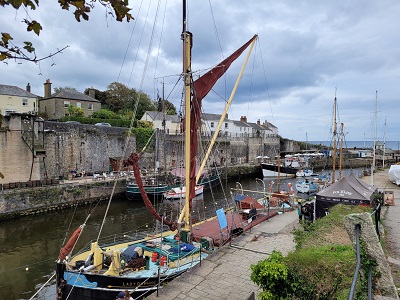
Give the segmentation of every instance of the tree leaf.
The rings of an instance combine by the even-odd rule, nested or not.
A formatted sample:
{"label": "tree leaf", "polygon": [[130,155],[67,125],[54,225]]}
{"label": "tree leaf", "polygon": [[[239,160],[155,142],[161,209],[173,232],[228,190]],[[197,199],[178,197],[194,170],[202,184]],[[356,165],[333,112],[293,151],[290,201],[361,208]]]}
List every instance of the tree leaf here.
{"label": "tree leaf", "polygon": [[32,22],[28,22],[27,31],[33,31],[38,35],[39,35],[41,30],[42,30],[42,28],[41,24],[34,20]]}
{"label": "tree leaf", "polygon": [[30,53],[34,52],[35,50],[35,48],[33,47],[31,42],[26,42],[28,41],[24,42],[25,45],[26,46],[22,47]]}

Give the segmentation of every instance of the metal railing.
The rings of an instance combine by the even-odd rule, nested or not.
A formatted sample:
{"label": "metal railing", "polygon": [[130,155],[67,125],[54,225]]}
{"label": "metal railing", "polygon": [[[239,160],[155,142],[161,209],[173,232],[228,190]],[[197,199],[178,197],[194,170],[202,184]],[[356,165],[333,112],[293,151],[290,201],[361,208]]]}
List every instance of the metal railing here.
{"label": "metal railing", "polygon": [[[356,223],[355,228],[356,252],[356,257],[357,261],[355,270],[350,290],[348,300],[353,300],[356,288],[356,285],[361,265],[361,258],[360,239],[360,235],[361,225]],[[375,229],[379,240],[380,236],[379,224],[380,220],[381,210],[383,199],[377,199],[377,205],[371,213],[374,217],[375,223]],[[369,265],[367,281],[368,283],[368,300],[372,300],[372,265]]]}

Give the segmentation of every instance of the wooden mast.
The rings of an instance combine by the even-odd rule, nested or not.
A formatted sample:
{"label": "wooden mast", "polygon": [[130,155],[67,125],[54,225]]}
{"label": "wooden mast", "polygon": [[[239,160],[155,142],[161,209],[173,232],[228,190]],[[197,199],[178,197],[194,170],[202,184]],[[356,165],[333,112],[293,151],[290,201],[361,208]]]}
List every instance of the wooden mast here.
{"label": "wooden mast", "polygon": [[[191,229],[189,199],[190,195],[189,188],[190,184],[190,145],[191,141],[190,132],[190,107],[191,85],[191,34],[187,32],[186,7],[186,2],[187,1],[183,0],[183,30],[182,34],[183,46],[183,71],[185,90],[185,156],[185,185],[186,191],[185,195],[184,218],[184,225],[183,229],[189,233]],[[187,237],[190,239],[190,232]]]}
{"label": "wooden mast", "polygon": [[341,123],[341,130],[340,132],[341,136],[339,150],[339,179],[338,177],[339,181],[342,177],[342,150],[344,134],[344,123]]}

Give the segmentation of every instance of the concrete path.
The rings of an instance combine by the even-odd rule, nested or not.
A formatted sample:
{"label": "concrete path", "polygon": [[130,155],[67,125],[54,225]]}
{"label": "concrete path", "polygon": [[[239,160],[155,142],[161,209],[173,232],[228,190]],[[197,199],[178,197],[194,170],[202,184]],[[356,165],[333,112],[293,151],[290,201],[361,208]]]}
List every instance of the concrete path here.
{"label": "concrete path", "polygon": [[291,232],[298,224],[298,216],[296,211],[291,211],[274,217],[269,220],[254,227],[249,231],[232,242],[232,247],[227,246],[222,248],[201,263],[203,264],[191,270],[161,289],[157,298],[156,292],[145,299],[182,299],[189,300],[194,299],[209,300],[222,299],[239,300],[247,299],[254,291],[257,296],[258,287],[250,279],[250,264],[256,264],[259,260],[267,258],[270,253],[274,250],[280,251],[285,255],[290,251],[294,250],[295,244]]}
{"label": "concrete path", "polygon": [[[374,185],[383,191],[394,191],[394,206],[384,206],[382,210],[382,217],[381,221],[384,226],[384,232],[382,236],[386,244],[386,255],[392,270],[393,279],[396,286],[400,286],[400,187],[390,182],[388,176],[388,170],[387,170],[374,173]],[[372,179],[369,175],[361,179],[370,184]]]}

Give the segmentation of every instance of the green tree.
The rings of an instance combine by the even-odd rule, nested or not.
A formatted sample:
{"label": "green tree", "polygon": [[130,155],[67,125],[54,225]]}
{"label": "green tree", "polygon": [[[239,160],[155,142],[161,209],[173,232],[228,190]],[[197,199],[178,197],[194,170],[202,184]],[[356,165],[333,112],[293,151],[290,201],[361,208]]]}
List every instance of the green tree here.
{"label": "green tree", "polygon": [[[18,46],[13,43],[13,38],[11,34],[3,32],[1,32],[0,49],[0,61],[2,61],[11,59],[24,60],[35,62],[51,57],[68,47],[67,46],[45,57],[41,58],[37,57],[32,43],[28,41],[23,42],[24,46]],[[94,7],[96,0],[57,0],[62,9],[68,10],[71,8],[75,8],[74,14],[75,18],[79,23],[81,19],[88,21],[89,19],[89,14]],[[102,1],[96,1],[106,8],[107,12],[115,17],[117,21],[123,21],[125,18],[128,22],[133,18],[129,12],[128,1],[116,0],[100,0]],[[0,6],[4,7],[10,5],[17,10],[23,7],[27,15],[29,14],[28,10],[36,10],[39,6],[39,0],[0,0]],[[43,28],[40,23],[35,20],[26,18],[21,21],[26,24],[26,30],[29,32],[34,32],[38,37]]]}
{"label": "green tree", "polygon": [[106,95],[105,106],[110,110],[116,113],[125,114],[130,111],[136,111],[135,118],[139,120],[143,115],[147,111],[154,111],[156,108],[155,104],[153,103],[148,95],[140,91],[136,91],[135,89],[129,89],[126,85],[116,82],[112,82],[108,87],[106,91]]}
{"label": "green tree", "polygon": [[70,105],[69,104],[68,109],[69,116],[79,117],[83,117],[84,115],[84,110],[81,108]]}
{"label": "green tree", "polygon": [[160,99],[159,97],[156,104],[157,108],[157,111],[161,112],[164,111],[169,115],[175,115],[177,114],[176,107],[169,101],[165,99],[163,100],[160,96]]}
{"label": "green tree", "polygon": [[106,103],[107,93],[103,91],[98,90],[93,88],[86,88],[84,92],[85,95],[89,95],[89,92],[91,89],[94,90],[95,94],[94,98],[97,100],[99,100],[102,105],[105,105]]}
{"label": "green tree", "polygon": [[116,112],[116,113],[130,107],[129,103],[134,101],[136,95],[136,91],[127,87],[126,85],[116,82],[112,82],[114,83],[109,84],[106,91],[106,98],[105,103],[106,107],[112,111]]}
{"label": "green tree", "polygon": [[147,94],[146,94],[142,92],[138,92],[139,95],[137,99],[139,101],[136,112],[136,119],[140,120],[146,111],[155,111],[156,109],[156,107],[154,103]]}
{"label": "green tree", "polygon": [[94,112],[93,113],[91,116],[92,118],[109,119],[117,119],[118,117],[116,113],[110,110],[106,109],[101,109],[101,110]]}

